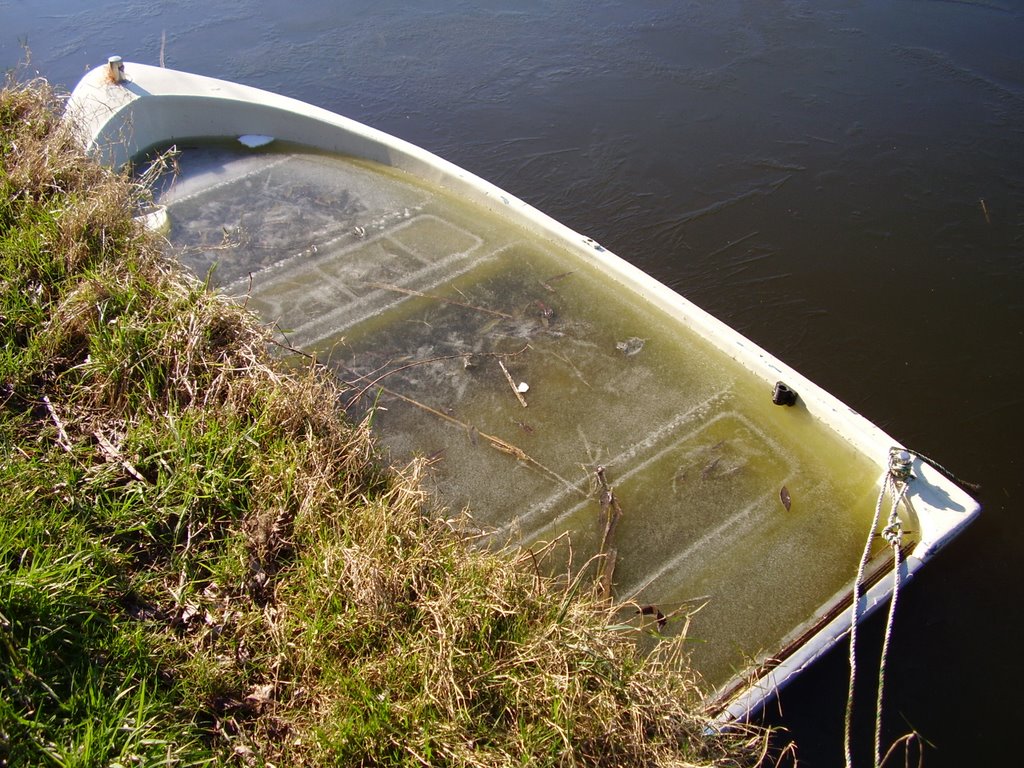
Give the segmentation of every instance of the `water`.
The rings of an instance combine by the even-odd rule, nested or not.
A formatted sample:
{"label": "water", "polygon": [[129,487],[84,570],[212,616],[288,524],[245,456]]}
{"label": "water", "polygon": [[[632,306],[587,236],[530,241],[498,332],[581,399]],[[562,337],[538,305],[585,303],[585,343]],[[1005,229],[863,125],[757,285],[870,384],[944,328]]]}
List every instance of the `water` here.
{"label": "water", "polygon": [[[245,82],[314,102],[418,143],[496,183],[598,241],[733,325],[908,444],[983,486],[983,518],[930,565],[902,596],[888,681],[889,736],[917,728],[930,742],[927,766],[1003,763],[1010,755],[997,726],[1023,713],[1017,692],[1024,681],[1017,655],[1022,587],[1015,568],[1024,526],[1018,511],[1024,492],[1018,465],[1024,320],[1024,6],[1017,0],[988,3],[913,1],[534,3],[472,5],[444,0],[416,4],[299,2],[266,7],[244,2],[121,3],[101,11],[72,1],[0,2],[2,61],[11,66],[22,56],[17,39],[28,37],[34,69],[67,86],[109,54],[158,64],[163,34],[166,65]],[[839,764],[846,664],[841,651],[807,672],[785,696],[779,721],[791,729],[806,766]],[[865,635],[877,641],[877,620]]]}

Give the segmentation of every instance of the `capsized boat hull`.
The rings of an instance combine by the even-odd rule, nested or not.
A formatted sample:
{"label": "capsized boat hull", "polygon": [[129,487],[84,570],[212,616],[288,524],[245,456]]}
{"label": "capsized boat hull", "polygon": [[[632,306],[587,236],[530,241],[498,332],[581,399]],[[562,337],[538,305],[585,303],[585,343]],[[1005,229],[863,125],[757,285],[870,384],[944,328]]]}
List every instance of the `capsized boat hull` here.
{"label": "capsized boat hull", "polygon": [[[418,147],[321,108],[247,86],[171,70],[128,63],[121,82],[114,83],[106,66],[86,75],[73,93],[66,112],[82,132],[83,142],[110,163],[119,166],[149,148],[196,138],[262,136],[394,169],[494,217],[517,232],[571,256],[595,276],[594,289],[600,295],[627,296],[633,304],[675,324],[681,336],[691,337],[763,388],[766,401],[779,380],[799,396],[795,407],[767,406],[768,410],[727,410],[713,423],[730,427],[721,439],[699,423],[700,409],[678,418],[677,431],[686,431],[690,441],[662,449],[652,437],[646,456],[633,462],[648,466],[687,455],[694,468],[684,472],[682,463],[671,475],[684,494],[695,492],[743,466],[719,447],[735,433],[761,434],[761,421],[792,422],[794,431],[808,426],[827,432],[871,465],[876,476],[886,471],[891,448],[898,445],[892,438],[803,376],[675,292],[587,238],[557,222],[507,192]],[[759,710],[788,681],[843,638],[850,628],[850,587],[846,584],[829,592],[745,668],[718,688],[714,703],[724,720],[744,718]],[[905,506],[917,530],[900,567],[904,582],[978,514],[978,504],[928,463],[914,456]],[[355,225],[339,257],[357,264],[370,240],[378,252],[416,254],[409,235],[415,226],[455,226],[431,210],[414,208],[407,221],[392,222],[368,239],[363,225]],[[649,571],[652,581],[678,570],[743,518],[738,513],[693,541],[679,544],[680,552]],[[879,556],[871,565],[872,582],[860,599],[859,615],[866,615],[889,599],[891,560]],[[644,360],[640,337],[623,335],[602,353],[609,363],[624,367]],[[549,333],[546,304],[530,299],[530,305],[542,307],[534,325],[541,332],[525,340],[540,349]],[[558,334],[579,337],[603,320],[588,314],[583,300],[579,327]],[[496,247],[478,262],[467,261],[462,274],[469,274],[509,250]],[[782,492],[787,514],[791,489],[776,482],[775,496]],[[339,321],[346,328],[358,328],[368,317]],[[481,252],[471,231],[464,252]],[[642,451],[632,443],[616,456],[632,456]],[[528,413],[542,412],[542,388]],[[774,453],[776,442],[766,436],[764,454]],[[667,412],[656,418],[672,426],[676,417]],[[274,266],[278,282],[291,266]],[[395,291],[378,283],[374,295]],[[400,287],[403,299],[416,295],[412,289]],[[782,467],[779,477],[792,478],[792,470]],[[699,402],[702,407],[717,397],[712,393]],[[673,388],[665,385],[661,399],[668,398]],[[279,302],[275,311],[288,311],[288,304]],[[326,339],[326,330],[309,336]],[[681,400],[676,411],[689,407]]]}

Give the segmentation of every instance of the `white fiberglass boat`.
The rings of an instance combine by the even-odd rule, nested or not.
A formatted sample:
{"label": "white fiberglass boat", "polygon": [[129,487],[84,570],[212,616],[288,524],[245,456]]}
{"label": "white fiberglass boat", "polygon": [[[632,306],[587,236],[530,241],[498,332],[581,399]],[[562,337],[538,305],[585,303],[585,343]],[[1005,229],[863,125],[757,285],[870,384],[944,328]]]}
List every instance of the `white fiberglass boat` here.
{"label": "white fiberglass boat", "polygon": [[[686,630],[695,666],[716,689],[709,704],[725,720],[747,717],[851,630],[853,602],[861,618],[892,596],[894,575],[905,581],[977,515],[979,505],[946,476],[800,374],[640,270],[501,189],[418,147],[321,108],[243,85],[114,59],[79,82],[66,109],[87,146],[118,167],[149,150],[177,145],[180,176],[160,194],[160,213],[186,264],[238,297],[352,386],[351,411],[376,407],[374,426],[396,457],[420,454],[433,457],[433,482],[448,505],[468,508],[497,545],[534,546],[569,535],[575,569],[590,561],[599,584],[624,605],[641,606],[670,632]],[[880,523],[872,519],[885,487],[896,515]],[[867,538],[868,559],[854,584]]]}

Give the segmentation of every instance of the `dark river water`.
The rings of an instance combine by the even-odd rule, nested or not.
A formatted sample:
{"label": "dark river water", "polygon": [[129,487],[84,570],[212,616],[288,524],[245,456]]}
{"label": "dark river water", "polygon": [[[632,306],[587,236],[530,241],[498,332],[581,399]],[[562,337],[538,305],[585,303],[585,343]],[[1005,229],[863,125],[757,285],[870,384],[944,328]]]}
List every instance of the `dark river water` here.
{"label": "dark river water", "polygon": [[[854,407],[898,439],[982,487],[983,516],[902,592],[887,677],[886,743],[913,729],[925,738],[927,767],[1015,763],[1014,723],[1021,715],[1024,579],[1017,570],[1024,537],[1020,443],[1024,418],[1024,0],[755,0],[482,3],[296,0],[287,3],[0,0],[0,61],[6,69],[31,56],[26,70],[67,88],[110,54],[243,82],[306,100],[408,139],[496,183],[599,242],[725,320]],[[770,721],[788,729],[804,766],[840,766],[847,673],[846,648],[838,649],[785,692]],[[870,749],[872,682],[865,671],[863,720],[857,730],[859,749]],[[877,664],[881,617],[863,632],[865,670]]]}

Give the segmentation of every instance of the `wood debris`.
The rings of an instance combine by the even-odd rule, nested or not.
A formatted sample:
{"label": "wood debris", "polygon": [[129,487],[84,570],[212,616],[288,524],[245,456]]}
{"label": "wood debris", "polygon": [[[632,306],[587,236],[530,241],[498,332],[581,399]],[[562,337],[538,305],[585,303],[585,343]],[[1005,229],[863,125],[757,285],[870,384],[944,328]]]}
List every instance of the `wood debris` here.
{"label": "wood debris", "polygon": [[509,385],[522,407],[526,408],[528,405],[522,393],[521,388],[516,385],[507,368],[502,360],[498,358],[498,363]]}
{"label": "wood debris", "polygon": [[607,600],[612,598],[613,576],[617,558],[617,551],[611,544],[615,528],[622,515],[622,510],[612,488],[605,477],[606,468],[600,465],[595,471],[600,491],[599,499],[604,523],[604,528],[599,553],[600,559],[598,567],[598,586],[602,598]]}

